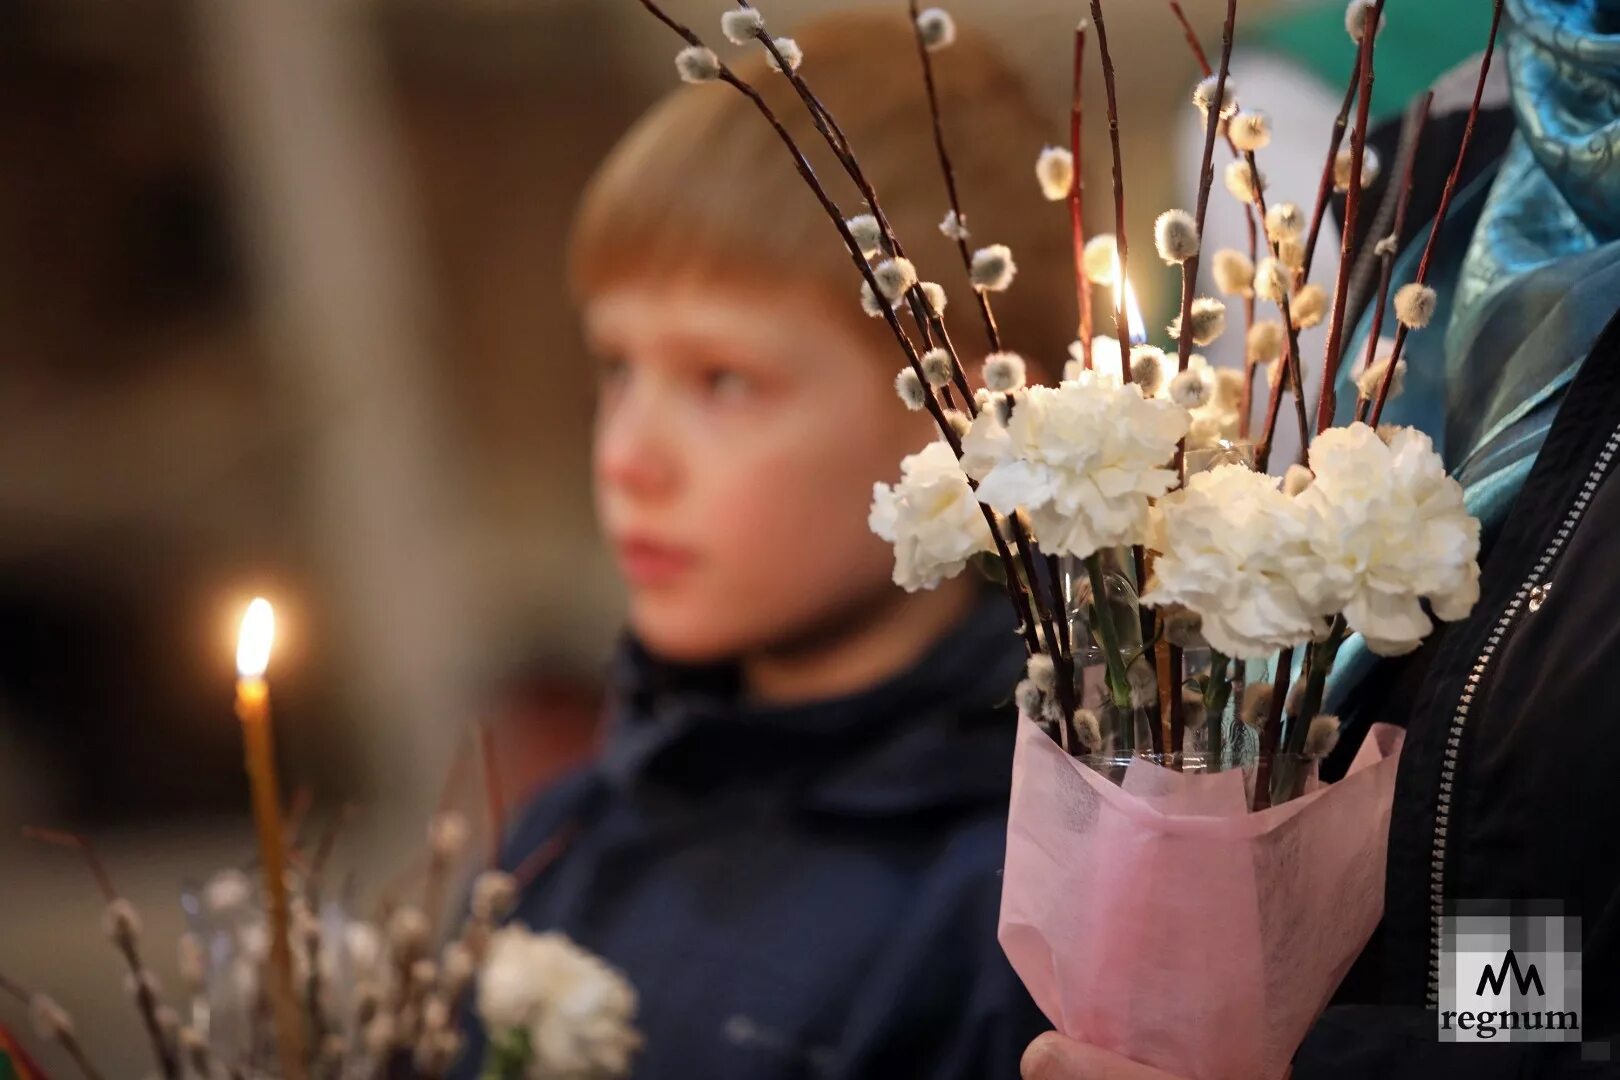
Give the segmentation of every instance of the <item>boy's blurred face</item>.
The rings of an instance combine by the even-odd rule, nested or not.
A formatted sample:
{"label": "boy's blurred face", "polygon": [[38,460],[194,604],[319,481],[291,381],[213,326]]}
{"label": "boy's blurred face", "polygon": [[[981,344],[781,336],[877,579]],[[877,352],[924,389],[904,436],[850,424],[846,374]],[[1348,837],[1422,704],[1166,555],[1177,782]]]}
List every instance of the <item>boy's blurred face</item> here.
{"label": "boy's blurred face", "polygon": [[585,309],[586,332],[601,363],[601,389],[596,419],[594,466],[597,512],[629,589],[631,626],[651,650],[670,659],[698,662],[738,656],[819,634],[860,610],[901,600],[890,580],[893,553],[866,526],[872,484],[897,478],[900,458],[922,446],[933,430],[927,415],[905,411],[891,388],[899,350],[879,350],[808,290],[677,281],[623,284],[594,297]]}

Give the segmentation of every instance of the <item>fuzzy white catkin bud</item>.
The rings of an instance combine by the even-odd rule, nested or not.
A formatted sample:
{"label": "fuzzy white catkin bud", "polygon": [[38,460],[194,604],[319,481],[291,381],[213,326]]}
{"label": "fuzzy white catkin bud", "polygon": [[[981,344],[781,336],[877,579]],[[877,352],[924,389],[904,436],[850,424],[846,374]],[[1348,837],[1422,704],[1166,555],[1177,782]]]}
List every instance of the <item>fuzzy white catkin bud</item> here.
{"label": "fuzzy white catkin bud", "polygon": [[1305,223],[1303,212],[1294,202],[1281,202],[1268,207],[1265,219],[1265,227],[1268,238],[1274,242],[1279,242],[1298,239],[1304,231]]}
{"label": "fuzzy white catkin bud", "polygon": [[951,382],[954,372],[954,365],[949,353],[944,348],[934,348],[925,353],[920,361],[927,384],[935,388],[943,387]]}
{"label": "fuzzy white catkin bud", "polygon": [[413,962],[409,970],[409,976],[412,986],[419,991],[429,988],[436,982],[438,974],[438,966],[432,959],[422,958]]}
{"label": "fuzzy white catkin bud", "polygon": [[[1345,12],[1345,28],[1352,41],[1360,43],[1368,19],[1375,5],[1369,0],[1350,0]],[[1387,21],[1386,16],[1380,15],[1376,33],[1381,33]]]}
{"label": "fuzzy white catkin bud", "polygon": [[453,997],[457,996],[470,982],[476,972],[476,962],[470,949],[458,940],[447,944],[443,950],[440,965],[442,985],[446,993]]}
{"label": "fuzzy white catkin bud", "polygon": [[924,281],[919,283],[919,287],[930,310],[934,315],[943,315],[947,305],[947,296],[943,286],[935,282]]}
{"label": "fuzzy white catkin bud", "polygon": [[720,62],[713,51],[703,46],[690,46],[679,51],[675,58],[675,64],[679,77],[683,82],[696,84],[713,81],[718,77],[720,70]]}
{"label": "fuzzy white catkin bud", "polygon": [[1288,293],[1292,275],[1291,271],[1278,260],[1272,257],[1265,257],[1256,268],[1254,287],[1256,295],[1271,302],[1280,303]]}
{"label": "fuzzy white catkin bud", "polygon": [[1060,201],[1068,198],[1074,177],[1074,163],[1072,155],[1068,149],[1056,146],[1046,146],[1039,154],[1035,168],[1035,174],[1044,197],[1050,201]]}
{"label": "fuzzy white catkin bud", "polygon": [[1044,706],[1044,694],[1038,685],[1031,678],[1025,678],[1018,683],[1014,692],[1014,701],[1020,713],[1027,716],[1034,717],[1040,714]]}
{"label": "fuzzy white catkin bud", "polygon": [[[1215,74],[1202,79],[1195,85],[1192,96],[1192,101],[1202,113],[1207,114],[1215,98],[1218,78]],[[1236,87],[1234,81],[1228,77],[1222,90],[1222,95],[1220,115],[1222,119],[1228,119],[1234,115],[1237,110]]]}
{"label": "fuzzy white catkin bud", "polygon": [[899,370],[895,376],[894,385],[898,396],[907,409],[914,411],[924,409],[928,396],[926,389],[915,371],[909,366]]}
{"label": "fuzzy white catkin bud", "polygon": [[778,37],[773,40],[774,52],[767,50],[766,55],[767,64],[772,70],[781,71],[783,67],[778,62],[777,55],[781,56],[781,62],[786,64],[788,72],[796,72],[803,62],[803,54],[801,48],[794,39],[787,37]]}
{"label": "fuzzy white catkin bud", "polygon": [[1095,712],[1089,709],[1079,708],[1074,713],[1074,727],[1082,744],[1090,751],[1094,753],[1100,752],[1102,747],[1102,739],[1099,720]]}
{"label": "fuzzy white catkin bud", "polygon": [[1152,664],[1139,658],[1127,668],[1127,682],[1129,686],[1131,707],[1139,709],[1153,706],[1158,700],[1158,689],[1157,676]]}
{"label": "fuzzy white catkin bud", "polygon": [[974,252],[971,259],[970,278],[974,287],[986,291],[1005,291],[1013,281],[1017,269],[1010,249],[1006,245],[996,244],[981,248]]}
{"label": "fuzzy white catkin bud", "polygon": [[1312,472],[1304,465],[1296,463],[1289,466],[1282,479],[1282,491],[1289,496],[1296,496],[1300,494],[1310,486],[1314,479]]}
{"label": "fuzzy white catkin bud", "polygon": [[387,933],[390,950],[396,956],[409,958],[419,954],[426,946],[430,932],[430,922],[420,909],[409,905],[402,905],[393,912],[388,922]]}
{"label": "fuzzy white catkin bud", "polygon": [[1241,407],[1246,380],[1244,372],[1237,367],[1223,367],[1215,368],[1215,379],[1212,394],[1212,404],[1219,410],[1224,413],[1235,414]]}
{"label": "fuzzy white catkin bud", "polygon": [[1229,295],[1248,296],[1252,294],[1255,269],[1252,261],[1242,253],[1232,248],[1222,248],[1215,252],[1212,267],[1212,274],[1218,290]]}
{"label": "fuzzy white catkin bud", "polygon": [[939,226],[940,232],[950,240],[967,240],[970,235],[963,218],[954,210],[948,210],[944,216]]}
{"label": "fuzzy white catkin bud", "polygon": [[1193,649],[1207,646],[1201,631],[1201,617],[1196,613],[1180,605],[1161,610],[1165,637],[1170,644],[1186,649]]}
{"label": "fuzzy white catkin bud", "polygon": [[1294,324],[1301,329],[1309,329],[1321,323],[1327,312],[1328,304],[1327,294],[1321,285],[1312,283],[1304,286],[1297,291],[1291,299],[1290,308]]}
{"label": "fuzzy white catkin bud", "polygon": [[384,1058],[395,1042],[395,1025],[392,1017],[385,1013],[377,1015],[366,1027],[363,1036],[364,1047],[368,1055],[374,1059]]}
{"label": "fuzzy white catkin bud", "polygon": [[1237,150],[1241,152],[1254,152],[1265,148],[1271,142],[1271,130],[1269,118],[1265,113],[1255,110],[1244,110],[1233,117],[1228,126],[1228,134]]}
{"label": "fuzzy white catkin bud", "polygon": [[[1195,297],[1191,304],[1189,325],[1192,342],[1199,346],[1207,346],[1221,336],[1225,329],[1226,311],[1225,304],[1215,297]],[[1178,341],[1181,334],[1181,320],[1179,314],[1167,327],[1168,336]]]}
{"label": "fuzzy white catkin bud", "polygon": [[860,304],[864,313],[873,318],[881,318],[885,314],[883,305],[869,282],[863,281],[860,288]]}
{"label": "fuzzy white catkin bud", "polygon": [[1185,409],[1193,409],[1201,407],[1206,404],[1209,398],[1209,387],[1198,372],[1190,369],[1179,372],[1171,379],[1169,393],[1171,400]]}
{"label": "fuzzy white catkin bud", "polygon": [[1276,257],[1285,266],[1294,271],[1303,271],[1306,245],[1303,239],[1287,239],[1278,243]]}
{"label": "fuzzy white catkin bud", "polygon": [[1237,160],[1227,164],[1223,174],[1223,181],[1229,193],[1241,202],[1254,203],[1266,186],[1264,175],[1256,168],[1252,168],[1246,160]]}
{"label": "fuzzy white catkin bud", "polygon": [[1087,241],[1082,251],[1082,266],[1086,277],[1093,284],[1106,287],[1113,285],[1118,269],[1118,253],[1116,240],[1113,234],[1104,234],[1095,235]]}
{"label": "fuzzy white catkin bud", "polygon": [[983,367],[983,377],[985,386],[994,392],[1001,393],[1015,391],[1024,387],[1026,378],[1026,365],[1024,359],[1015,352],[1005,351],[992,354],[986,358]]}
{"label": "fuzzy white catkin bud", "polygon": [[936,7],[931,7],[920,12],[917,17],[917,29],[925,48],[932,52],[951,46],[956,38],[956,27],[953,19],[946,10]]}
{"label": "fuzzy white catkin bud", "polygon": [[1305,754],[1310,757],[1323,757],[1330,753],[1337,744],[1340,732],[1340,721],[1335,715],[1319,714],[1312,719],[1307,730],[1304,749]]}
{"label": "fuzzy white catkin bud", "polygon": [[892,304],[898,301],[918,280],[914,265],[910,260],[900,257],[894,257],[882,261],[873,268],[873,275],[881,292]]}
{"label": "fuzzy white catkin bud", "polygon": [[972,426],[972,420],[962,410],[952,409],[946,409],[944,413],[945,420],[959,439],[966,437]]}
{"label": "fuzzy white catkin bud", "polygon": [[427,840],[430,853],[435,859],[446,860],[455,858],[464,848],[470,836],[470,827],[465,816],[458,812],[449,811],[435,815],[430,821]]}
{"label": "fuzzy white catkin bud", "polygon": [[142,929],[142,921],[137,910],[130,901],[121,896],[108,903],[103,914],[103,928],[109,939],[121,946],[133,945],[139,939]]}
{"label": "fuzzy white catkin bud", "polygon": [[862,214],[846,219],[846,227],[863,255],[870,257],[882,251],[883,235],[879,222],[873,214]]}
{"label": "fuzzy white catkin bud", "polygon": [[746,44],[765,28],[762,14],[755,8],[738,8],[723,13],[721,17],[721,27],[724,35],[731,43],[741,45]]}
{"label": "fuzzy white catkin bud", "polygon": [[204,890],[204,903],[208,910],[216,916],[233,915],[246,908],[253,898],[254,892],[252,883],[241,871],[232,869],[220,872],[210,879]]}
{"label": "fuzzy white catkin bud", "polygon": [[[1353,147],[1344,147],[1339,150],[1334,159],[1333,172],[1334,190],[1341,192],[1349,191],[1353,158]],[[1361,187],[1366,188],[1376,180],[1380,170],[1380,161],[1373,147],[1365,147],[1362,162]]]}
{"label": "fuzzy white catkin bud", "polygon": [[1164,352],[1156,347],[1148,345],[1138,345],[1132,347],[1130,354],[1130,366],[1132,381],[1138,385],[1144,397],[1156,396],[1162,386],[1167,361]]}
{"label": "fuzzy white catkin bud", "polygon": [[1251,683],[1245,688],[1244,697],[1240,707],[1240,719],[1243,724],[1252,729],[1257,730],[1261,729],[1267,721],[1273,695],[1273,686],[1266,682]]}
{"label": "fuzzy white catkin bud", "polygon": [[1171,209],[1163,212],[1156,218],[1154,231],[1156,248],[1161,259],[1168,265],[1184,263],[1199,252],[1199,234],[1195,220],[1191,214],[1181,209]]}
{"label": "fuzzy white catkin bud", "polygon": [[33,993],[29,1000],[29,1012],[36,1033],[42,1040],[57,1041],[73,1035],[74,1027],[70,1014],[58,1003],[48,995],[43,993]]}
{"label": "fuzzy white catkin bud", "polygon": [[1249,329],[1246,336],[1246,356],[1248,360],[1256,362],[1267,362],[1278,357],[1282,352],[1285,336],[1284,328],[1280,322],[1273,320],[1262,320],[1254,323]]}
{"label": "fuzzy white catkin bud", "polygon": [[[1376,398],[1389,367],[1390,357],[1386,355],[1361,372],[1357,379],[1358,395],[1363,399],[1372,400]],[[1407,368],[1407,361],[1403,359],[1397,363],[1392,383],[1386,398],[1386,402],[1399,396],[1404,388],[1404,381]]]}
{"label": "fuzzy white catkin bud", "polygon": [[1395,256],[1398,250],[1398,239],[1393,233],[1379,239],[1374,246],[1374,252],[1377,256],[1385,258]]}
{"label": "fuzzy white catkin bud", "polygon": [[1437,296],[1435,290],[1426,284],[1412,282],[1399,287],[1394,298],[1394,306],[1397,320],[1403,325],[1411,329],[1421,329],[1427,326],[1432,319],[1437,305]]}
{"label": "fuzzy white catkin bud", "polygon": [[1044,653],[1038,653],[1029,657],[1027,664],[1028,677],[1043,693],[1050,694],[1055,692],[1056,684],[1056,669],[1052,657]]}

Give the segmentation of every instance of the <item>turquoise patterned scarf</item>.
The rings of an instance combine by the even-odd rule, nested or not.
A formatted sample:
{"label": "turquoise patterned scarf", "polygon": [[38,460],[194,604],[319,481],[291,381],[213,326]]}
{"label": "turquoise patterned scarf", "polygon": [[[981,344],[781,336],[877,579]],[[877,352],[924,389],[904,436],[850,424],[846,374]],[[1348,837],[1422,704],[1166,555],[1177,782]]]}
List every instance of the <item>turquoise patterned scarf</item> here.
{"label": "turquoise patterned scarf", "polygon": [[[1516,129],[1502,162],[1457,195],[1442,231],[1430,277],[1441,301],[1431,328],[1409,335],[1407,391],[1384,410],[1385,422],[1416,425],[1432,435],[1490,542],[1535,460],[1566,387],[1620,303],[1620,0],[1507,0],[1500,57],[1505,56]],[[1328,692],[1327,709],[1336,711],[1377,662],[1357,636],[1341,649]],[[1411,281],[1428,229],[1423,229],[1396,261],[1393,282]],[[1339,391],[1339,402],[1352,408],[1355,395],[1347,363]],[[1371,311],[1357,327],[1355,357],[1364,352]]]}

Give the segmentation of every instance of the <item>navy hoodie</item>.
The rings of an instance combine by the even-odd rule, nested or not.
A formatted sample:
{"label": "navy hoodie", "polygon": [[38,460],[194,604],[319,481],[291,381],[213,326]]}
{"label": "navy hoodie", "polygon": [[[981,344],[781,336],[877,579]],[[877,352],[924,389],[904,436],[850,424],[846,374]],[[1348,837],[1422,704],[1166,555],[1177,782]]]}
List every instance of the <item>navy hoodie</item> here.
{"label": "navy hoodie", "polygon": [[1005,596],[986,590],[974,610],[909,670],[862,693],[801,705],[766,707],[743,704],[735,670],[662,664],[628,639],[615,661],[609,733],[600,759],[538,798],[515,823],[506,859],[509,869],[549,843],[559,853],[524,890],[514,918],[535,929],[559,929],[624,972],[638,990],[645,1046],[631,1075],[652,1080],[797,1080],[801,1078],[1014,1078],[1023,1047],[1047,1025],[1009,967],[995,939],[1015,719],[1009,698],[1023,667],[1023,652]]}

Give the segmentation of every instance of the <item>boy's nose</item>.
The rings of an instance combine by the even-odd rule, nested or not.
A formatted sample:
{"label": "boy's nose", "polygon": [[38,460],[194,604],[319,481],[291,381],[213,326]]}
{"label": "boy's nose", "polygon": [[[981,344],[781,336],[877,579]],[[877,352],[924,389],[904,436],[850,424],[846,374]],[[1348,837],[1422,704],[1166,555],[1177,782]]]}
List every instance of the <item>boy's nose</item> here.
{"label": "boy's nose", "polygon": [[647,395],[631,393],[609,410],[599,415],[595,457],[595,466],[599,484],[644,497],[664,494],[673,488],[677,467],[672,449],[661,435],[662,422],[654,403],[647,400]]}

